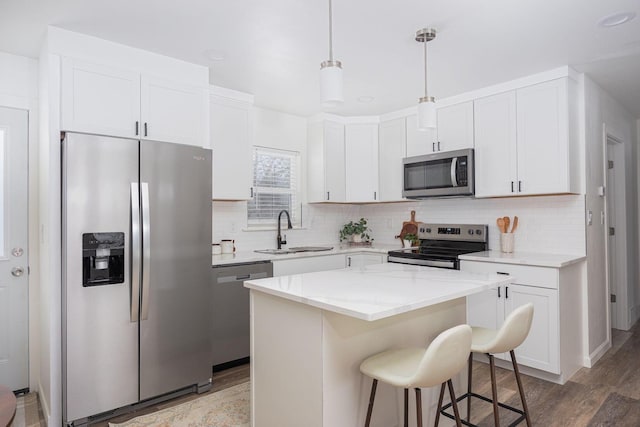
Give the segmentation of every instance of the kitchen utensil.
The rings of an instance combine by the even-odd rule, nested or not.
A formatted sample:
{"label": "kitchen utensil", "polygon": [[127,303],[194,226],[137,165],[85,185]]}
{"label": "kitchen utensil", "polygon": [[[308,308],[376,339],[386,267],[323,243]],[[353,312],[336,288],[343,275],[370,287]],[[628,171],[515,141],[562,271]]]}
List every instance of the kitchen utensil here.
{"label": "kitchen utensil", "polygon": [[515,233],[516,230],[518,226],[518,217],[516,216],[514,216],[513,227],[512,225],[511,233]]}
{"label": "kitchen utensil", "polygon": [[[399,235],[394,237],[399,238],[403,241],[405,240],[404,237],[408,234],[413,234],[418,235],[418,227],[419,223],[415,219],[416,212],[413,210],[410,212],[411,218],[409,221],[404,221],[403,226]],[[403,247],[405,247],[404,242],[403,243]]]}
{"label": "kitchen utensil", "polygon": [[502,218],[498,218],[497,221],[497,225],[501,233],[505,233],[506,231],[504,225],[504,219]]}
{"label": "kitchen utensil", "polygon": [[415,221],[416,212],[417,211],[413,210],[410,212],[411,218],[409,221],[404,221],[403,224],[403,229],[405,225],[410,225],[408,224],[415,225],[416,227],[418,226],[418,222]]}
{"label": "kitchen utensil", "polygon": [[510,217],[506,216],[504,218],[503,216],[504,224],[504,232],[507,233],[509,232],[510,222]]}

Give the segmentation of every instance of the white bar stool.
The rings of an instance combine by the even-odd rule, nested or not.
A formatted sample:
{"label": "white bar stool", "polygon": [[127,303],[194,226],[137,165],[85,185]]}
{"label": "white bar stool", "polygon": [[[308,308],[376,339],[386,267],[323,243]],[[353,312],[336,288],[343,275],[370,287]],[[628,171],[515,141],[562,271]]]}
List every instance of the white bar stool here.
{"label": "white bar stool", "polygon": [[[532,302],[519,307],[510,313],[499,330],[476,327],[472,327],[472,337],[471,354],[468,361],[468,391],[457,400],[467,399],[467,420],[464,424],[470,426],[475,426],[469,422],[471,411],[471,400],[472,396],[493,404],[494,422],[496,427],[500,427],[499,414],[499,406],[512,411],[521,415],[508,426],[514,426],[526,419],[527,426],[531,427],[531,423],[514,350],[523,343],[529,333],[533,319],[534,307]],[[494,353],[510,352],[514,372],[518,387],[523,409],[521,410],[510,406],[498,401],[495,368]],[[492,392],[492,399],[472,392],[472,367],[473,353],[484,353],[489,357]],[[453,419],[454,417],[444,411],[452,405],[447,403],[442,409],[442,414]]]}
{"label": "white bar stool", "polygon": [[363,361],[360,367],[361,372],[373,379],[365,426],[369,427],[371,418],[376,389],[378,381],[382,381],[391,385],[404,388],[404,426],[408,427],[408,388],[415,388],[416,398],[417,426],[422,427],[421,388],[431,387],[441,384],[441,388],[435,424],[437,427],[445,389],[445,383],[449,386],[449,391],[454,410],[457,426],[462,426],[457,406],[451,378],[462,370],[466,364],[471,346],[471,328],[467,325],[459,325],[440,333],[430,344],[427,348],[410,348],[391,350],[376,354]]}

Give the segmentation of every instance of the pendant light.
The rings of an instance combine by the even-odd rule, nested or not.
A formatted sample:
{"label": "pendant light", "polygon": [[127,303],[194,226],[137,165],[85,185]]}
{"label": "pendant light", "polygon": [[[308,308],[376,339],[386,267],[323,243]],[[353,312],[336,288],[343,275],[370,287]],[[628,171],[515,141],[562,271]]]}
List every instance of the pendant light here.
{"label": "pendant light", "polygon": [[418,119],[418,130],[426,130],[436,128],[436,117],[435,98],[428,95],[427,84],[427,43],[436,37],[436,29],[424,28],[416,32],[415,40],[421,43],[424,43],[424,68],[425,90],[424,97],[420,97],[417,111]]}
{"label": "pendant light", "polygon": [[342,66],[340,61],[333,59],[332,28],[332,1],[329,0],[329,60],[321,62],[320,81],[321,99],[323,106],[337,106],[343,104],[343,85]]}

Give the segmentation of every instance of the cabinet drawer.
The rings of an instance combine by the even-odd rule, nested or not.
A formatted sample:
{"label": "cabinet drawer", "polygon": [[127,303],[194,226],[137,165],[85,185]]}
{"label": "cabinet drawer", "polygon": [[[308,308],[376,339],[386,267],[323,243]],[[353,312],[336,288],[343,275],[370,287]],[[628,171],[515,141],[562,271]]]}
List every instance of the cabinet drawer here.
{"label": "cabinet drawer", "polygon": [[554,268],[497,263],[469,261],[461,260],[461,270],[476,273],[507,273],[515,278],[515,283],[525,285],[554,289],[558,289],[558,270]]}

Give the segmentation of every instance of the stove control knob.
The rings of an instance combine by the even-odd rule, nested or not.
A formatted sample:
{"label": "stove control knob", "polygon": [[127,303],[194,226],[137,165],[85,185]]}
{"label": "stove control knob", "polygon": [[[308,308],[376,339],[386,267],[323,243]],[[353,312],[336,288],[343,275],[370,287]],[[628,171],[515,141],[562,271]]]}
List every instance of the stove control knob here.
{"label": "stove control knob", "polygon": [[482,230],[480,229],[476,229],[475,231],[476,235],[480,235],[482,234]]}

